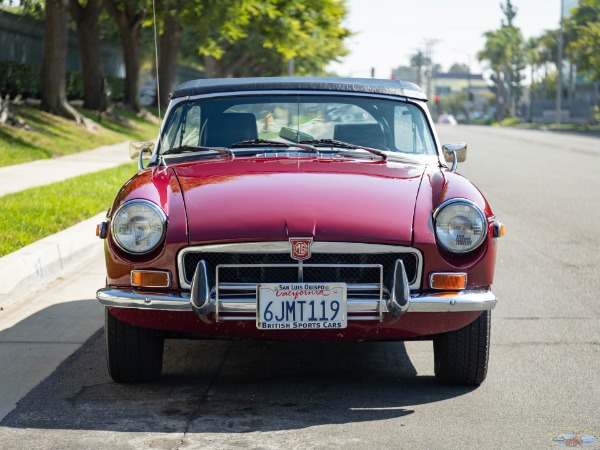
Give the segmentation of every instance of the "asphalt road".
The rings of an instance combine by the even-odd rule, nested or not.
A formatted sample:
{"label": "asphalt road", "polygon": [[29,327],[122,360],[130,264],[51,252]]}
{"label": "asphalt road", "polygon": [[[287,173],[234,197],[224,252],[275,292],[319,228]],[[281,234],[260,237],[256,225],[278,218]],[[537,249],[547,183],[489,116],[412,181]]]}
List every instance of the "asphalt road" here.
{"label": "asphalt road", "polygon": [[501,301],[492,314],[492,351],[487,381],[477,389],[441,387],[434,380],[431,342],[325,344],[240,341],[167,341],[164,376],[158,383],[136,386],[113,384],[106,374],[101,327],[87,342],[26,396],[0,424],[0,448],[230,449],[329,448],[483,449],[530,449],[558,447],[551,437],[570,430],[597,434],[598,442],[585,448],[600,448],[600,269],[600,139],[540,132],[457,126],[438,129],[443,142],[468,141],[468,160],[458,167],[486,194],[496,215],[507,225],[507,235],[500,243],[494,291]]}

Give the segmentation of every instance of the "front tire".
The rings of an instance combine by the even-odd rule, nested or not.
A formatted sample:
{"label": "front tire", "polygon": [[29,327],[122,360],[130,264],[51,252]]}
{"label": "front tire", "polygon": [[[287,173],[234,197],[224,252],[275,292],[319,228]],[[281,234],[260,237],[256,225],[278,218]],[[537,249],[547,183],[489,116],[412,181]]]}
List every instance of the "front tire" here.
{"label": "front tire", "polygon": [[433,340],[434,354],[434,365],[435,375],[440,383],[448,385],[471,386],[478,386],[485,380],[487,373],[490,345],[490,334],[491,314],[489,310],[483,312],[474,322],[458,330],[437,335]]}
{"label": "front tire", "polygon": [[105,328],[107,364],[109,374],[115,382],[130,383],[148,382],[157,379],[162,371],[162,365],[164,345],[164,337],[157,331],[131,325],[121,321],[110,314],[107,307],[105,310]]}

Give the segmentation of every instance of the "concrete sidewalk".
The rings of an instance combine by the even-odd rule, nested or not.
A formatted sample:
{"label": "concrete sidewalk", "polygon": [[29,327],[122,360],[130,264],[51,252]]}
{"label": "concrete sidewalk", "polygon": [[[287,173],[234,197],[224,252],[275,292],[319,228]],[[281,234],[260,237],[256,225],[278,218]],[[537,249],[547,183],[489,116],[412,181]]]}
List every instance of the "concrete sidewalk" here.
{"label": "concrete sidewalk", "polygon": [[[79,262],[81,258],[100,253],[102,249],[102,241],[95,236],[95,225],[102,221],[105,213],[101,213],[94,217],[58,233],[36,242],[15,252],[0,258],[0,307],[12,302],[15,298],[52,281],[63,272]],[[131,161],[128,151],[128,142],[120,143],[53,159],[41,160],[0,168],[0,196],[90,173],[117,166]]]}
{"label": "concrete sidewalk", "polygon": [[60,181],[77,176],[117,166],[131,161],[128,150],[129,142],[120,143],[56,158],[41,160],[4,167],[0,167],[0,196]]}
{"label": "concrete sidewalk", "polygon": [[[95,227],[105,216],[104,212],[85,221],[0,258],[0,399],[0,420],[15,407],[16,403],[40,382],[53,372],[62,361],[80,347],[103,323],[103,307],[95,298],[95,291],[105,284],[105,267],[102,255],[103,241],[95,236]],[[0,168],[0,196],[117,166],[130,161],[127,142],[53,159],[43,160]]]}
{"label": "concrete sidewalk", "polygon": [[77,265],[70,270],[62,271],[59,277],[54,279],[39,289],[30,291],[0,309],[0,422],[27,393],[52,373],[61,362],[78,349],[93,334],[103,326],[104,307],[95,299],[95,293],[98,288],[104,286],[105,280],[104,258],[97,252],[92,255],[81,256]]}

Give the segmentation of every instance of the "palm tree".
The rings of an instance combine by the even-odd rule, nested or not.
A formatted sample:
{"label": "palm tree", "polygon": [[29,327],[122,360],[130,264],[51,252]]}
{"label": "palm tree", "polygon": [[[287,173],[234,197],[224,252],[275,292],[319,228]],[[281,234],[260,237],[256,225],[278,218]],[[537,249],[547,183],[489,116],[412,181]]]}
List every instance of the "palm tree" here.
{"label": "palm tree", "polygon": [[548,69],[549,65],[557,66],[556,65],[558,50],[558,30],[547,30],[538,38],[539,44],[539,51],[541,63],[544,63],[544,99],[548,99],[548,88],[549,76]]}
{"label": "palm tree", "polygon": [[528,121],[531,122],[532,118],[532,107],[534,96],[534,91],[536,86],[535,79],[535,74],[541,62],[541,59],[539,49],[539,39],[534,37],[530,37],[525,46],[526,50],[526,56],[528,64],[530,68],[530,91],[529,100],[528,117]]}
{"label": "palm tree", "polygon": [[479,61],[488,61],[490,66],[495,74],[494,82],[496,87],[497,120],[500,121],[504,118],[504,85],[503,81],[504,65],[506,58],[506,44],[505,37],[500,30],[494,30],[483,33],[486,40],[485,45],[483,50],[479,52],[477,56]]}
{"label": "palm tree", "polygon": [[497,118],[501,120],[504,116],[506,108],[512,116],[516,115],[521,93],[521,72],[526,66],[526,55],[522,35],[520,29],[513,26],[504,25],[499,29],[483,33],[486,40],[484,48],[478,55],[479,61],[488,61],[496,74],[497,100],[499,113]]}

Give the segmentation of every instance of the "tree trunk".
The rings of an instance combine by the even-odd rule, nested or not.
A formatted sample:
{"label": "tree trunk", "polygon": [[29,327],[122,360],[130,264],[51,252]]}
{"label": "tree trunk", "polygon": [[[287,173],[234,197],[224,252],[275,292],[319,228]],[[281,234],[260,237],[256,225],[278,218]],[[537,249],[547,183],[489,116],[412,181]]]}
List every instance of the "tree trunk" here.
{"label": "tree trunk", "polygon": [[101,45],[99,34],[99,18],[103,5],[103,0],[88,0],[85,7],[79,4],[79,0],[70,0],[69,11],[76,24],[79,41],[80,55],[82,66],[82,71],[84,94],[84,107],[88,109],[95,110],[102,112],[106,110],[107,106],[107,94],[104,88],[104,76]]}
{"label": "tree trunk", "polygon": [[177,66],[177,57],[179,53],[180,46],[183,33],[183,29],[174,16],[168,14],[165,19],[164,24],[164,30],[160,40],[159,62],[158,67],[159,81],[160,105],[167,106],[169,99],[169,95],[174,86]]}
{"label": "tree trunk", "polygon": [[239,73],[241,66],[247,66],[252,57],[250,53],[246,53],[240,57],[239,57],[234,60],[223,69],[223,71],[226,77],[230,77],[243,76]]}
{"label": "tree trunk", "polygon": [[139,45],[139,28],[124,30],[122,35],[125,63],[125,67],[126,73],[124,91],[124,103],[134,111],[138,112],[140,108],[138,92],[139,90],[140,52]]}
{"label": "tree trunk", "polygon": [[67,16],[68,0],[46,0],[44,31],[44,54],[42,68],[41,99],[41,109],[53,114],[75,119],[78,124],[82,123],[82,118],[77,111],[68,104],[66,94],[66,70],[68,37]]}
{"label": "tree trunk", "polygon": [[9,107],[10,103],[7,95],[6,101],[5,99],[4,101],[2,97],[0,94],[0,125],[3,125],[9,122],[10,112]]}
{"label": "tree trunk", "polygon": [[116,4],[115,0],[104,0],[104,3],[109,13],[115,21],[119,30],[123,47],[126,73],[124,91],[124,104],[137,113],[140,109],[138,93],[139,89],[140,51],[139,46],[141,24],[146,14],[146,10],[136,11],[136,5],[130,0],[123,0],[118,2],[124,9],[119,9]]}
{"label": "tree trunk", "polygon": [[502,114],[504,102],[503,91],[503,81],[502,72],[499,67],[496,70],[497,83],[496,84],[496,118],[498,122],[502,121],[503,117],[503,112]]}
{"label": "tree trunk", "polygon": [[533,121],[532,118],[533,111],[534,91],[534,67],[532,64],[530,67],[530,75],[531,79],[530,81],[529,100],[527,122],[531,123]]}
{"label": "tree trunk", "polygon": [[505,65],[504,69],[505,73],[504,75],[506,90],[506,97],[505,112],[506,110],[511,118],[513,115],[513,99],[512,84],[511,71],[509,67]]}
{"label": "tree trunk", "polygon": [[220,62],[215,58],[211,56],[204,56],[204,64],[205,78],[216,78],[221,76],[221,66]]}
{"label": "tree trunk", "polygon": [[571,108],[573,107],[574,87],[574,65],[573,65],[571,60],[569,60],[569,66],[568,97],[569,107]]}

